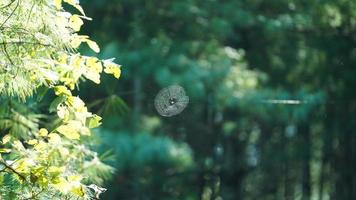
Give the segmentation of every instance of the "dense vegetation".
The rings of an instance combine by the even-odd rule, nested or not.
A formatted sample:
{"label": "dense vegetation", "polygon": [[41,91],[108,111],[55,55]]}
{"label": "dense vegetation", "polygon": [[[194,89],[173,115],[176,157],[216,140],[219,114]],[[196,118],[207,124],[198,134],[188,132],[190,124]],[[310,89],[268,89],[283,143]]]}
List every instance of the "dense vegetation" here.
{"label": "dense vegetation", "polygon": [[[89,112],[85,104],[75,93],[79,87],[79,83],[87,79],[99,84],[101,71],[120,77],[120,67],[111,60],[100,60],[95,57],[83,56],[76,50],[81,43],[86,43],[95,53],[100,51],[98,45],[87,36],[77,34],[83,24],[83,19],[88,20],[82,8],[77,1],[69,0],[56,0],[52,1],[34,0],[1,0],[0,5],[0,131],[1,138],[0,145],[0,199],[96,199],[105,189],[97,185],[102,185],[105,179],[109,178],[114,169],[101,161],[98,154],[92,148],[91,129],[100,126],[101,117]],[[77,14],[71,14],[61,7],[65,4],[74,8]]]}
{"label": "dense vegetation", "polygon": [[[356,1],[344,0],[144,0],[84,0],[80,2],[86,13],[76,0],[0,0],[0,132],[2,140],[0,144],[0,199],[57,199],[96,198],[105,187],[109,190],[99,196],[105,199],[142,200],[234,200],[238,199],[257,200],[299,199],[304,200],[356,200],[356,96],[353,88],[356,84]],[[154,109],[153,100],[159,90],[170,85],[183,86],[190,100],[188,107],[178,116],[162,117]],[[118,83],[110,76],[99,77],[102,71],[120,77],[120,67],[108,58],[119,57],[124,76]],[[94,42],[85,35],[98,41],[102,49]],[[102,122],[101,128],[91,131]]]}
{"label": "dense vegetation", "polygon": [[[106,198],[111,199],[218,199],[230,200],[241,199],[356,199],[355,124],[356,109],[355,96],[356,50],[356,2],[347,0],[224,0],[173,0],[169,1],[149,0],[82,0],[83,5],[94,19],[84,30],[104,45],[101,57],[118,57],[125,68],[122,83],[115,85],[109,83],[95,94],[81,90],[88,101],[93,101],[98,96],[103,96],[102,105],[107,109],[95,108],[104,114],[104,130],[103,134],[104,149],[115,149],[117,162],[112,163],[118,170],[109,187]],[[192,102],[181,115],[171,118],[159,117],[152,105],[154,96],[161,88],[172,84],[180,84],[187,90]],[[268,104],[268,99],[301,100],[300,104]],[[123,98],[131,110],[127,111],[117,95]],[[112,106],[114,101],[123,106]],[[106,110],[116,110],[113,114]]]}

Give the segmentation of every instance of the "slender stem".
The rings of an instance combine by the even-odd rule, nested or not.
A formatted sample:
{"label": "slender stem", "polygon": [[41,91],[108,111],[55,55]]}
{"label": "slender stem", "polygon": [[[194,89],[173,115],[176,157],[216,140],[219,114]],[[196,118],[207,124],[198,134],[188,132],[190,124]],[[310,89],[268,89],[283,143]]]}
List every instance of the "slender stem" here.
{"label": "slender stem", "polygon": [[4,9],[12,5],[15,1],[16,0],[12,0],[10,3],[0,8],[0,9]]}
{"label": "slender stem", "polygon": [[31,17],[32,12],[36,4],[36,1],[34,1],[32,5],[27,19],[27,23],[28,23]]}
{"label": "slender stem", "polygon": [[37,42],[39,43],[35,42],[19,41],[13,41],[11,42],[0,42],[0,45],[14,44],[23,45],[27,44],[32,45],[36,45],[48,47],[55,47],[53,46],[48,44],[44,44]]}
{"label": "slender stem", "polygon": [[16,6],[15,7],[10,14],[0,26],[0,30],[4,25],[13,15],[17,9],[20,3],[20,0],[18,0]]}
{"label": "slender stem", "polygon": [[[24,181],[27,182],[26,177],[20,173],[18,172],[13,168],[5,162],[1,160],[0,159],[0,164],[4,166],[5,168],[6,169],[7,169],[14,173],[18,176]],[[1,170],[0,172],[2,172],[5,170]]]}
{"label": "slender stem", "polygon": [[39,194],[40,195],[44,190],[45,189],[41,189],[40,191],[36,193],[31,195],[31,197],[23,199],[25,200],[36,199],[36,196],[37,198]]}
{"label": "slender stem", "polygon": [[3,43],[3,50],[7,58],[12,65],[14,65],[14,63],[11,58],[8,52],[7,53],[6,43]]}

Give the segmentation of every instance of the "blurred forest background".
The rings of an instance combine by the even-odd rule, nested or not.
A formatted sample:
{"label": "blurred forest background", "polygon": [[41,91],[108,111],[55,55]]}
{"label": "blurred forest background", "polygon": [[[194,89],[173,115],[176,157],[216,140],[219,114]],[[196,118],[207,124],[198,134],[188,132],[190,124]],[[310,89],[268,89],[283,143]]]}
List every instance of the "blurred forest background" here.
{"label": "blurred forest background", "polygon": [[[100,149],[107,161],[117,169],[111,181],[106,184],[107,190],[102,199],[141,200],[276,200],[280,199],[321,200],[351,200],[356,198],[356,82],[356,1],[350,0],[147,0],[82,0],[83,7],[94,20],[87,23],[82,32],[97,40],[102,48],[100,58],[117,57],[116,62],[122,64],[122,78],[115,82],[108,77],[98,89],[89,83],[82,87],[80,92],[89,104],[90,109],[104,116],[103,128],[97,131],[97,136],[101,143]],[[180,115],[168,118],[159,116],[153,105],[154,98],[160,89],[173,84],[178,84],[185,88],[191,102]],[[274,103],[269,100],[299,100],[300,104]],[[89,50],[81,49],[89,55]]]}

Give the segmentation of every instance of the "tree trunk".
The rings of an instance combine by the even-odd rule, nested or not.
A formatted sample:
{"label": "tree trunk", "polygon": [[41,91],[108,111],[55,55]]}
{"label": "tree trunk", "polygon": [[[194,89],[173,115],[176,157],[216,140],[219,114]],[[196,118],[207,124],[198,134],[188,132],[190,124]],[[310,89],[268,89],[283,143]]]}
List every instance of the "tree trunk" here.
{"label": "tree trunk", "polygon": [[311,176],[310,172],[311,168],[310,164],[311,158],[311,148],[310,131],[308,126],[307,125],[303,125],[301,129],[301,133],[303,138],[304,151],[302,165],[302,200],[309,200],[311,196],[311,186],[310,182]]}

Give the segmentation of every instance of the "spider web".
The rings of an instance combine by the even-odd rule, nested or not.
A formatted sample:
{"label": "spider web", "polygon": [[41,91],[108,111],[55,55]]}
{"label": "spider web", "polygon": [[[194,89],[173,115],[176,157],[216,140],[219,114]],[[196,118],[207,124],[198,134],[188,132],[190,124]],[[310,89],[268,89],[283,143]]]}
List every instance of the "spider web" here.
{"label": "spider web", "polygon": [[161,89],[156,96],[154,101],[154,105],[157,111],[161,116],[170,117],[176,115],[177,115],[183,111],[187,106],[189,102],[189,98],[186,94],[184,88],[178,85],[174,85]]}

